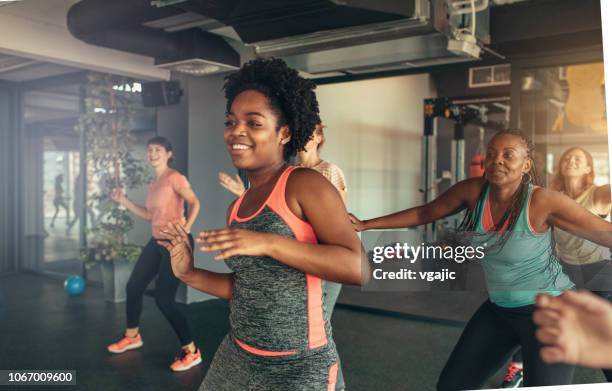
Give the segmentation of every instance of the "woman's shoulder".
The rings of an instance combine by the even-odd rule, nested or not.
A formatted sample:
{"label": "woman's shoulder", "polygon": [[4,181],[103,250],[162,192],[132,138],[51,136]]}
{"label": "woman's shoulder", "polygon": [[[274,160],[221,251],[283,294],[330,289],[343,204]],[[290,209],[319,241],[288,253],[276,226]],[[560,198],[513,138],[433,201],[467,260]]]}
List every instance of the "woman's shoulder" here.
{"label": "woman's shoulder", "polygon": [[571,200],[571,198],[564,194],[558,191],[550,189],[540,186],[532,185],[531,193],[530,193],[528,202],[530,203],[532,209],[539,209],[539,207],[543,207],[552,203],[558,203],[564,200]]}
{"label": "woman's shoulder", "polygon": [[287,179],[287,186],[288,188],[304,190],[308,189],[319,188],[317,187],[328,185],[328,181],[321,173],[314,169],[297,166],[295,166],[292,170]]}
{"label": "woman's shoulder", "polygon": [[323,166],[324,164],[325,169],[337,175],[341,175],[344,176],[343,172],[340,167],[333,163],[327,161],[323,161]]}
{"label": "woman's shoulder", "polygon": [[169,171],[166,176],[166,181],[168,182],[174,187],[178,189],[182,189],[182,188],[190,186],[189,182],[185,175],[184,175],[178,171],[170,167]]}
{"label": "woman's shoulder", "polygon": [[457,193],[461,193],[465,196],[477,200],[489,184],[484,177],[473,177],[458,182],[452,187]]}
{"label": "woman's shoulder", "polygon": [[186,176],[179,171],[173,168],[169,168],[167,178],[174,180],[179,179],[187,179]]}
{"label": "woman's shoulder", "polygon": [[167,178],[168,177],[184,176],[181,172],[173,168],[168,168],[167,174]]}

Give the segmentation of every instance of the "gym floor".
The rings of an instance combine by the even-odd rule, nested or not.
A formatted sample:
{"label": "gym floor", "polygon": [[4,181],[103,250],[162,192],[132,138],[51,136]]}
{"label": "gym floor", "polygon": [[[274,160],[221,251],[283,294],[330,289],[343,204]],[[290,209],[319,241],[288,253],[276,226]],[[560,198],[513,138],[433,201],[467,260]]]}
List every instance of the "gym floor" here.
{"label": "gym floor", "polygon": [[[89,286],[83,296],[69,297],[64,293],[62,281],[31,274],[18,274],[0,278],[0,369],[73,369],[77,371],[77,390],[197,390],[206,372],[217,347],[228,328],[228,310],[226,301],[215,300],[182,306],[193,324],[197,343],[205,356],[203,365],[183,373],[173,373],[167,368],[178,349],[178,342],[170,327],[156,307],[152,297],[145,297],[141,328],[144,341],[143,348],[120,355],[112,355],[105,350],[106,344],[121,335],[125,320],[124,304],[112,304],[104,302],[101,288]],[[339,305],[334,312],[333,322],[335,339],[341,356],[348,391],[371,390],[434,390],[438,375],[461,331],[461,323],[429,321],[412,316],[392,316],[388,314],[359,311],[351,307]],[[576,371],[574,383],[592,383],[605,381],[601,371],[581,368]],[[501,371],[487,385],[494,388],[501,380]],[[23,391],[29,387],[18,387]],[[31,387],[38,391],[42,387]]]}

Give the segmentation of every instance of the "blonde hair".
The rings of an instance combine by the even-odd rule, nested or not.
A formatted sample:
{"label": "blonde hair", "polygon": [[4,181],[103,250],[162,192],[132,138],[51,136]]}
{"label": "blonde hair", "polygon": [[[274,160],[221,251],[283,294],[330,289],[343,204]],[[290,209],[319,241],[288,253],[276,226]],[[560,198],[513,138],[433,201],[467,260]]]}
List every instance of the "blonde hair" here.
{"label": "blonde hair", "polygon": [[588,164],[591,168],[591,172],[583,175],[583,184],[585,188],[589,187],[594,183],[595,175],[594,165],[592,156],[589,152],[584,149],[580,147],[571,147],[565,151],[561,156],[558,162],[555,174],[553,178],[551,188],[557,191],[563,192],[565,191],[565,187],[563,175],[561,173],[561,165],[567,154],[573,151],[578,150],[582,152],[585,156]]}

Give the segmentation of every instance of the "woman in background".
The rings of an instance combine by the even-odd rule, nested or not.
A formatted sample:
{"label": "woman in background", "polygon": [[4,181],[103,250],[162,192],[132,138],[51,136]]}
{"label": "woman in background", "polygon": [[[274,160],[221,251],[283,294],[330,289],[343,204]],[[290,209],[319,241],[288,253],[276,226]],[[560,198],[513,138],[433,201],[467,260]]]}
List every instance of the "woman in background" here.
{"label": "woman in background", "polygon": [[[139,323],[145,289],[152,280],[157,277],[155,296],[156,304],[172,327],[180,342],[181,350],[170,366],[172,371],[184,371],[197,365],[202,361],[200,351],[195,345],[188,320],[175,304],[175,297],[180,281],[172,271],[169,251],[157,242],[163,239],[162,231],[169,223],[181,225],[186,232],[190,232],[200,210],[200,203],[186,178],[176,170],[170,167],[173,157],[172,145],[166,138],[157,136],[147,142],[147,159],[154,171],[155,179],[149,186],[145,207],[130,201],[121,189],[115,189],[111,196],[114,201],[125,207],[133,214],[143,219],[151,221],[152,237],[144,248],[133,270],[126,287],[127,298],[126,309],[127,325],[123,337],[108,346],[108,351],[117,354],[141,347],[143,343],[139,330]],[[185,219],[183,209],[185,201],[189,207],[189,216]],[[193,239],[189,233],[189,240],[193,243]]]}
{"label": "woman in background", "polygon": [[[579,289],[587,289],[607,300],[612,302],[612,262],[610,258],[610,249],[557,228],[553,231],[556,244],[557,254],[562,263],[565,272]],[[592,155],[586,150],[579,147],[572,147],[565,151],[559,160],[557,171],[552,184],[552,188],[563,193],[594,215],[603,219],[609,216],[611,207],[611,189],[609,184],[598,186],[594,184],[595,172]],[[603,372],[608,382],[612,382],[612,370],[604,368]]]}

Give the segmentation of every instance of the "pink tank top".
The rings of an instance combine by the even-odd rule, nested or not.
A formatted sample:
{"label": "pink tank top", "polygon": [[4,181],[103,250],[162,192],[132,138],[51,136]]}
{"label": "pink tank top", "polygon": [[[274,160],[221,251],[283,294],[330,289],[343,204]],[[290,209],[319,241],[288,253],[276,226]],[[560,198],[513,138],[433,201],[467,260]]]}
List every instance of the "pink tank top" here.
{"label": "pink tank top", "polygon": [[154,181],[150,184],[146,202],[146,207],[151,217],[152,234],[154,238],[159,238],[159,232],[165,228],[169,222],[174,223],[185,224],[184,209],[184,200],[178,191],[191,186],[184,175],[173,169],[169,169],[162,176]]}

